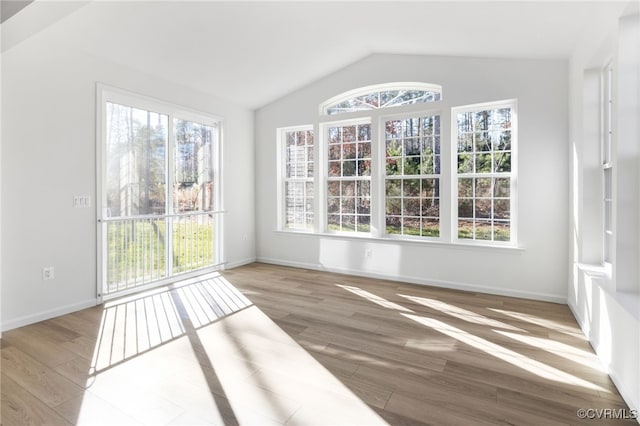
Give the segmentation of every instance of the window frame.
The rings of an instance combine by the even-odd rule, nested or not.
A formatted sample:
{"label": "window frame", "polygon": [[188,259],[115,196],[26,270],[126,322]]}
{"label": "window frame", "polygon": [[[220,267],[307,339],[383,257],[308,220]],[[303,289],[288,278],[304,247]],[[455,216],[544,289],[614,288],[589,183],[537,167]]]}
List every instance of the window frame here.
{"label": "window frame", "polygon": [[[448,138],[448,128],[446,124],[448,117],[449,110],[443,106],[442,97],[439,101],[395,107],[362,111],[357,111],[331,115],[320,115],[318,119],[318,132],[316,138],[316,145],[317,151],[316,162],[317,186],[316,230],[314,233],[331,236],[385,240],[390,241],[411,241],[419,243],[429,242],[450,243],[447,234],[448,226],[446,226],[448,218],[445,214],[445,196],[448,167],[446,157],[448,153],[445,148]],[[432,115],[439,115],[441,122],[441,141],[440,206],[440,237],[433,237],[390,235],[385,233],[385,147],[383,134],[386,120]],[[337,125],[361,124],[368,121],[371,125],[371,146],[372,154],[371,175],[370,232],[332,231],[328,230],[327,215],[328,155],[327,128]]]}
{"label": "window frame", "polygon": [[[366,86],[343,92],[323,102],[319,106],[319,115],[329,117],[342,116],[342,114],[361,113],[366,113],[370,114],[374,111],[383,111],[392,108],[401,108],[414,105],[422,105],[435,103],[441,101],[443,97],[442,86],[437,84],[418,82],[393,82]],[[416,103],[401,105],[393,105],[386,107],[382,107],[351,111],[346,111],[334,114],[330,114],[327,110],[335,104],[346,101],[350,99],[372,93],[389,90],[411,90],[433,92],[439,94],[439,99],[433,101]]]}
{"label": "window frame", "polygon": [[[224,214],[223,149],[225,120],[219,116],[189,108],[180,105],[97,82],[95,86],[96,94],[96,154],[95,158],[96,174],[96,219],[98,224],[96,233],[97,249],[96,287],[98,300],[102,301],[163,285],[218,269],[225,264],[224,239]],[[212,204],[214,209],[204,212],[213,216],[216,237],[213,242],[214,262],[209,266],[188,272],[173,273],[172,266],[168,264],[168,274],[165,278],[111,293],[105,292],[107,280],[107,257],[104,249],[107,241],[106,223],[111,219],[125,218],[124,216],[112,217],[108,209],[107,196],[107,169],[104,163],[107,159],[107,102],[168,116],[167,141],[165,160],[166,210],[163,215],[147,215],[142,217],[178,217],[183,214],[174,211],[173,191],[169,188],[173,183],[176,175],[175,166],[175,147],[174,120],[178,119],[212,127],[214,134],[211,147],[212,161],[211,167],[214,185]],[[166,251],[173,247],[172,234],[168,232]]]}
{"label": "window frame", "polygon": [[[315,225],[313,231],[302,232],[321,236],[422,244],[440,244],[465,249],[483,248],[501,250],[521,250],[518,238],[517,190],[518,182],[518,131],[517,120],[518,102],[516,98],[463,105],[454,105],[443,96],[442,86],[428,83],[386,83],[350,90],[319,104],[319,113],[313,125],[286,127],[290,129],[315,127],[314,211]],[[510,177],[509,212],[509,241],[458,239],[458,184],[457,161],[457,113],[467,111],[493,109],[505,107],[511,108],[511,170],[509,174],[501,173],[503,177]],[[440,116],[440,173],[425,177],[439,180],[439,233],[438,237],[395,234],[386,234],[386,156],[385,127],[386,121],[412,118]],[[330,127],[366,123],[371,125],[371,141],[370,206],[370,232],[328,230],[328,182],[329,154],[328,131]],[[438,90],[440,94],[439,100],[418,103],[336,113],[330,115],[324,113],[324,107],[342,99],[346,99],[373,90],[393,90],[408,84]],[[282,228],[284,204],[282,185],[282,163],[285,159],[282,143],[278,141],[278,224],[277,231],[291,233],[300,231]]]}
{"label": "window frame", "polygon": [[601,115],[600,156],[602,187],[602,265],[610,269],[615,259],[615,226],[614,171],[614,152],[613,148],[615,135],[615,79],[613,59],[602,68],[601,75]]}
{"label": "window frame", "polygon": [[[450,120],[451,130],[451,144],[450,148],[451,162],[451,181],[450,185],[451,195],[451,241],[456,244],[485,246],[516,247],[518,243],[518,201],[518,106],[517,99],[504,100],[478,103],[474,104],[452,107]],[[459,213],[458,208],[459,198],[458,180],[461,176],[458,172],[458,136],[457,115],[461,113],[475,112],[502,108],[511,108],[511,171],[507,173],[479,173],[473,172],[466,175],[470,178],[491,178],[510,177],[510,239],[506,241],[494,240],[484,240],[465,238],[460,238],[458,232]],[[491,201],[495,198],[492,194]]]}
{"label": "window frame", "polygon": [[[278,202],[277,225],[277,229],[282,232],[303,233],[313,233],[317,231],[318,204],[317,200],[318,152],[317,134],[312,124],[283,127],[277,129],[277,143],[278,147],[277,164],[277,198]],[[312,132],[314,140],[313,149],[313,175],[304,177],[294,177],[292,178],[287,176],[287,143],[286,138],[287,133],[296,132]],[[312,204],[313,222],[311,226],[298,228],[294,227],[287,227],[287,205],[286,187],[288,182],[297,182],[312,183],[313,187],[312,196],[313,200]]]}
{"label": "window frame", "polygon": [[[318,160],[322,163],[317,168],[321,175],[320,194],[318,204],[323,207],[318,209],[319,228],[325,233],[333,235],[338,235],[362,237],[374,237],[376,234],[374,220],[376,208],[373,204],[374,182],[376,178],[376,160],[377,134],[375,122],[375,118],[370,114],[370,111],[361,111],[365,113],[360,118],[350,118],[339,120],[323,121],[319,125],[321,139],[318,139],[318,149],[320,153]],[[328,129],[332,127],[347,127],[353,125],[362,125],[367,124],[370,126],[371,160],[370,172],[369,176],[360,176],[356,175],[345,178],[344,176],[336,177],[330,177],[328,172],[329,154],[330,145],[328,142]],[[370,220],[368,232],[357,230],[357,225],[355,231],[329,230],[328,211],[328,203],[329,199],[328,190],[329,181],[342,181],[344,180],[369,181],[370,189],[369,197],[370,201],[370,209],[369,214]]]}
{"label": "window frame", "polygon": [[[107,172],[101,163],[103,159],[107,158],[106,145],[106,103],[111,103],[149,111],[168,116],[168,132],[169,144],[165,154],[167,163],[168,172],[165,181],[167,186],[172,185],[172,179],[176,177],[175,166],[175,150],[171,141],[174,139],[174,120],[178,119],[193,122],[211,127],[218,133],[214,138],[213,153],[217,155],[218,160],[213,163],[213,178],[220,183],[220,188],[213,200],[214,207],[212,211],[223,211],[222,176],[222,147],[224,120],[218,116],[190,109],[171,103],[103,84],[97,82],[96,86],[97,96],[97,119],[99,124],[96,128],[96,139],[100,145],[97,150],[96,165],[100,180],[97,190],[102,195],[98,198],[99,218],[107,218],[111,216],[107,210],[106,189],[103,185],[107,183]],[[169,196],[167,200],[166,214],[175,214],[173,196]]]}
{"label": "window frame", "polygon": [[[443,241],[443,231],[445,228],[443,225],[443,202],[444,176],[447,170],[446,163],[446,154],[443,148],[445,144],[445,126],[443,126],[444,116],[441,108],[430,108],[432,109],[417,111],[407,111],[396,113],[392,115],[383,115],[379,116],[380,144],[379,155],[380,163],[379,192],[380,200],[379,204],[381,209],[380,220],[382,223],[380,229],[380,236],[386,239],[401,240],[405,241],[408,240],[420,242],[425,241]],[[440,123],[439,127],[440,147],[440,172],[428,174],[409,175],[403,174],[390,176],[399,176],[390,179],[386,173],[387,152],[386,147],[386,124],[388,121],[403,120],[414,118],[437,117],[439,117]],[[438,220],[439,224],[438,229],[438,236],[428,236],[404,234],[392,234],[387,232],[387,228],[386,221],[387,217],[386,208],[387,197],[386,188],[387,180],[399,180],[411,179],[411,176],[417,176],[413,179],[438,179],[438,197],[439,207]],[[399,198],[404,200],[404,195]],[[404,218],[404,213],[399,216]],[[404,152],[401,158],[405,157]]]}

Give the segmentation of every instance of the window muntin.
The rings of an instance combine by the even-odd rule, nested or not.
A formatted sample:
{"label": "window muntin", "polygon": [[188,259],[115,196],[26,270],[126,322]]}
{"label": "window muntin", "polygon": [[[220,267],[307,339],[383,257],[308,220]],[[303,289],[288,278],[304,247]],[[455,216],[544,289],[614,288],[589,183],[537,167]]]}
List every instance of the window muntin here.
{"label": "window muntin", "polygon": [[377,109],[400,106],[440,101],[441,97],[441,87],[436,85],[430,85],[422,83],[399,83],[391,85],[387,84],[374,86],[369,86],[342,94],[327,101],[321,106],[321,113],[327,115],[331,115],[349,112],[373,110]]}
{"label": "window muntin", "polygon": [[440,147],[440,115],[388,120],[385,124],[385,233],[410,236],[433,237],[440,237]]}
{"label": "window muntin", "polygon": [[311,127],[292,129],[284,129],[282,133],[282,139],[284,143],[284,177],[283,181],[284,189],[284,220],[283,225],[284,229],[301,230],[312,230],[314,225],[314,133]]}
{"label": "window muntin", "polygon": [[327,167],[327,231],[367,233],[371,231],[371,166],[372,162],[371,135],[371,123],[365,122],[355,123],[330,125],[326,131]]}
{"label": "window muntin", "polygon": [[514,182],[512,158],[514,140],[513,127],[514,104],[492,106],[482,105],[459,112],[455,114],[457,183],[457,236],[458,240],[512,241],[512,211]]}
{"label": "window muntin", "polygon": [[614,113],[613,102],[613,66],[610,64],[604,68],[602,75],[603,88],[602,95],[602,133],[601,137],[603,193],[603,263],[611,263],[613,259],[613,178],[612,155],[612,143],[614,135],[613,126]]}
{"label": "window muntin", "polygon": [[[387,238],[415,240],[443,239],[455,243],[481,243],[485,245],[510,246],[516,242],[516,174],[515,165],[516,143],[516,100],[510,100],[463,106],[450,108],[437,103],[434,108],[420,109],[420,103],[441,101],[442,86],[420,83],[392,83],[351,90],[320,104],[319,126],[322,136],[319,141],[315,178],[323,180],[313,189],[320,198],[313,205],[317,223],[316,231]],[[282,184],[279,201],[280,208],[285,206]],[[451,124],[441,132],[441,117]],[[278,161],[284,163],[284,152],[281,145]],[[387,113],[389,107],[396,107],[392,115]],[[343,118],[333,116],[344,112]],[[281,213],[279,223],[284,223]]]}

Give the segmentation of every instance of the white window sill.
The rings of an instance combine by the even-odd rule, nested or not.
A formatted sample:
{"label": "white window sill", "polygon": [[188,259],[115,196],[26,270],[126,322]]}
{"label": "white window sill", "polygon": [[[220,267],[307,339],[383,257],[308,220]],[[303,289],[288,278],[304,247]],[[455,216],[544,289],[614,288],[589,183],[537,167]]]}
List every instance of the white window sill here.
{"label": "white window sill", "polygon": [[473,250],[490,250],[501,251],[507,253],[517,254],[525,251],[525,247],[509,244],[488,244],[483,242],[473,241],[455,241],[457,242],[439,240],[434,238],[419,238],[383,237],[375,237],[368,234],[359,233],[319,233],[310,231],[294,230],[275,230],[274,232],[278,234],[289,235],[302,235],[320,238],[348,239],[370,241],[389,244],[406,244],[433,247]]}
{"label": "white window sill", "polygon": [[577,263],[578,269],[590,277],[593,281],[600,289],[608,294],[628,312],[633,315],[636,319],[640,319],[640,293],[631,291],[616,290],[612,275],[612,266],[610,263],[602,264],[591,264]]}
{"label": "white window sill", "polygon": [[595,278],[599,278],[603,280],[608,284],[612,281],[612,266],[610,263],[600,264],[590,264],[578,263],[577,265],[579,269],[586,273]]}
{"label": "white window sill", "polygon": [[316,234],[312,231],[314,230],[304,229],[282,229],[280,230],[274,231],[280,233],[288,234],[301,235],[299,234],[306,235],[314,235]]}

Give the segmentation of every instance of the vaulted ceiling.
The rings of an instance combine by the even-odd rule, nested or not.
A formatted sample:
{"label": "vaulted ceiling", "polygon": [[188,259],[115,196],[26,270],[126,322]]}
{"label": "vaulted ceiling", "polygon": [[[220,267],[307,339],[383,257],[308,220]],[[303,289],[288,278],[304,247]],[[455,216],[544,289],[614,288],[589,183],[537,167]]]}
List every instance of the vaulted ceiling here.
{"label": "vaulted ceiling", "polygon": [[[181,1],[79,2],[72,4],[38,0],[3,24],[3,52],[39,30],[32,21],[39,19],[53,45],[70,46],[147,73],[180,83],[251,108],[258,108],[311,82],[373,53],[417,54],[512,58],[569,58],[578,42],[595,34],[609,21],[616,18],[629,2],[603,1],[538,2],[506,1],[489,2],[483,1],[393,1],[315,2],[307,1],[259,2]],[[37,9],[50,8],[47,14]]]}

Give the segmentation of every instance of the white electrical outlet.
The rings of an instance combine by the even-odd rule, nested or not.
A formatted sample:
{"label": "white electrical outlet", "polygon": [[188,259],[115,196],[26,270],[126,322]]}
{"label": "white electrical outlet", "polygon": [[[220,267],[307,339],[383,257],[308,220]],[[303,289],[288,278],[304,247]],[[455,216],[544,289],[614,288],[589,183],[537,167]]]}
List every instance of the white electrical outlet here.
{"label": "white electrical outlet", "polygon": [[54,267],[44,267],[42,270],[42,279],[45,280],[52,280],[55,278],[55,274]]}

